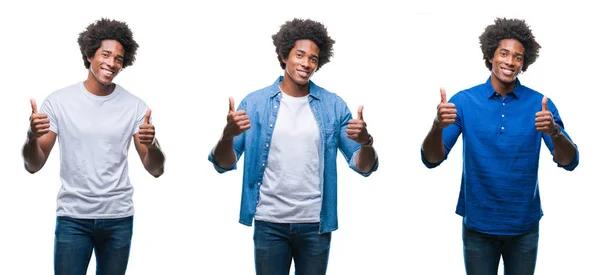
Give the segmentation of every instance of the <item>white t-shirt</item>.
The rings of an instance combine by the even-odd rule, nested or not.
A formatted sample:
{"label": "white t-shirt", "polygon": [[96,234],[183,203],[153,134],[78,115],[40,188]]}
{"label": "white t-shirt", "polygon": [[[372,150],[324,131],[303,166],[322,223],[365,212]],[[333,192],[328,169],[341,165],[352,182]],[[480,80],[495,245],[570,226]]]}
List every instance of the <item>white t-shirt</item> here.
{"label": "white t-shirt", "polygon": [[62,184],[57,197],[57,216],[64,216],[87,219],[106,219],[132,216],[134,212],[132,197],[133,188],[129,181],[127,156],[129,147],[134,135],[142,124],[147,107],[143,101],[118,85],[109,96],[97,96],[87,91],[81,82],[54,92],[46,98],[39,112],[47,114],[50,121],[50,130],[57,134],[60,150],[60,176]]}
{"label": "white t-shirt", "polygon": [[319,127],[309,105],[308,96],[300,97],[292,97],[281,92],[281,103],[272,137],[267,163],[260,191],[260,195],[255,216],[256,220],[278,223],[290,223],[319,222],[321,206],[321,181],[319,155],[321,136]]}

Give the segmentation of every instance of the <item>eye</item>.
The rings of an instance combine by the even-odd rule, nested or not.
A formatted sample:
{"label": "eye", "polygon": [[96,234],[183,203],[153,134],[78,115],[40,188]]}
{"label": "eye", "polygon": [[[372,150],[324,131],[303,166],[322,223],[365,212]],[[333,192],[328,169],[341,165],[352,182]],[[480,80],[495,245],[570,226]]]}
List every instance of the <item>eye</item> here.
{"label": "eye", "polygon": [[500,52],[500,56],[505,57],[507,54],[504,52]]}
{"label": "eye", "polygon": [[314,63],[318,63],[318,59],[317,58],[313,58],[310,60]]}
{"label": "eye", "polygon": [[102,53],[102,57],[107,58],[108,56],[108,54],[106,53]]}
{"label": "eye", "polygon": [[123,59],[122,58],[118,58],[117,57],[116,62],[122,64],[123,63]]}
{"label": "eye", "polygon": [[522,57],[521,56],[517,56],[515,59],[518,61],[522,61]]}

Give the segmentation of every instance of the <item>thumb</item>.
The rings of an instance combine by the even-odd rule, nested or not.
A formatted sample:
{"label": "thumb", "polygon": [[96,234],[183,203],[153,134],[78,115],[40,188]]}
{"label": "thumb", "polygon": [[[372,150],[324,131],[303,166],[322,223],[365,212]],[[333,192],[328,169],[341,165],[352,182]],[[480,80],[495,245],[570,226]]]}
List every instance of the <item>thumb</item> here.
{"label": "thumb", "polygon": [[363,105],[360,105],[358,109],[357,118],[359,120],[363,120],[363,107],[364,109]]}
{"label": "thumb", "polygon": [[446,92],[445,88],[440,88],[441,102],[443,103],[447,103],[446,96]]}
{"label": "thumb", "polygon": [[546,111],[548,110],[547,106],[547,102],[548,100],[547,96],[544,96],[542,100],[542,111]]}
{"label": "thumb", "polygon": [[150,124],[149,120],[151,115],[151,111],[152,113],[151,109],[147,109],[144,117],[144,124]]}
{"label": "thumb", "polygon": [[35,99],[30,99],[31,106],[32,110],[32,114],[34,114],[38,113],[37,106]]}
{"label": "thumb", "polygon": [[229,97],[229,112],[235,112],[235,105],[233,97]]}

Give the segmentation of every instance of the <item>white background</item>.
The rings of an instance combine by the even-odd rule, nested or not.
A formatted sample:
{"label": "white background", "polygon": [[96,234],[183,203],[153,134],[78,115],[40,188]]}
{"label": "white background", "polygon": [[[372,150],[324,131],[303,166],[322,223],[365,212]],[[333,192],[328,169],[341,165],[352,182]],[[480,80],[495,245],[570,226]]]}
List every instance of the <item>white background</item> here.
{"label": "white background", "polygon": [[[539,58],[520,78],[522,83],[549,96],[558,107],[567,129],[581,150],[580,165],[573,173],[557,168],[545,147],[541,153],[539,180],[545,215],[541,222],[537,274],[597,274],[600,242],[598,221],[598,148],[595,135],[598,86],[592,80],[598,76],[598,29],[600,22],[589,1],[561,1],[562,5],[533,3],[525,1],[496,1],[485,4],[478,1],[411,1],[419,4],[366,1],[217,1],[193,4],[174,0],[157,2],[101,1],[5,1],[0,9],[0,75],[1,159],[0,172],[0,274],[52,274],[56,195],[59,189],[59,152],[56,146],[43,170],[31,176],[23,168],[20,150],[25,138],[30,111],[29,98],[36,98],[39,104],[53,91],[87,78],[76,40],[79,32],[101,16],[128,22],[140,46],[135,65],[124,70],[114,81],[140,97],[152,108],[154,124],[167,158],[165,174],[156,180],[145,172],[132,146],[130,157],[130,177],[135,189],[135,225],[128,274],[254,274],[252,228],[238,223],[243,168],[220,176],[207,160],[208,153],[217,140],[225,123],[229,96],[234,96],[237,105],[247,93],[271,84],[281,73],[271,38],[282,23],[295,17],[309,18],[323,22],[336,42],[334,59],[312,77],[317,84],[342,96],[354,114],[361,103],[380,158],[379,171],[364,179],[339,161],[339,229],[333,233],[328,274],[464,274],[460,217],[454,213],[459,190],[462,160],[460,140],[444,165],[430,171],[420,162],[419,147],[431,124],[439,98],[439,86],[445,86],[449,97],[458,91],[484,82],[490,74],[483,62],[478,39],[485,26],[492,23],[497,16],[526,19],[542,47]],[[94,256],[87,274],[95,274]]]}

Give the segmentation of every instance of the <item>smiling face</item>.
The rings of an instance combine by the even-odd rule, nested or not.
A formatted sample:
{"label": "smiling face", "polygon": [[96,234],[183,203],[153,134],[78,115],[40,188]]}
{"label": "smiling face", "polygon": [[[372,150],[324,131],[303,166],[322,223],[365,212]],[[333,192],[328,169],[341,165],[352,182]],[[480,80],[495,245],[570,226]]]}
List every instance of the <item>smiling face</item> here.
{"label": "smiling face", "polygon": [[285,77],[291,79],[296,84],[300,86],[306,85],[317,67],[319,60],[319,55],[320,51],[318,46],[311,40],[297,40],[294,47],[291,50],[288,57],[283,59],[285,66]]}
{"label": "smiling face", "polygon": [[88,81],[95,82],[101,86],[107,86],[111,85],[113,80],[122,69],[124,58],[124,48],[117,40],[103,40],[100,47],[98,48],[93,57],[89,57],[87,58],[90,63],[89,69],[90,73],[88,77]]}
{"label": "smiling face", "polygon": [[492,82],[500,86],[512,86],[522,69],[524,62],[524,56],[525,50],[522,44],[518,40],[512,39],[502,39],[500,42],[498,47],[495,52],[493,57],[488,60],[492,65]]}

